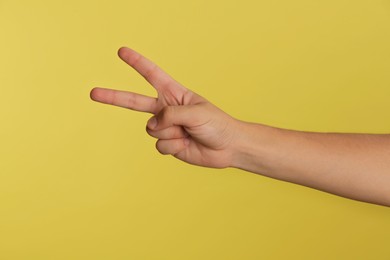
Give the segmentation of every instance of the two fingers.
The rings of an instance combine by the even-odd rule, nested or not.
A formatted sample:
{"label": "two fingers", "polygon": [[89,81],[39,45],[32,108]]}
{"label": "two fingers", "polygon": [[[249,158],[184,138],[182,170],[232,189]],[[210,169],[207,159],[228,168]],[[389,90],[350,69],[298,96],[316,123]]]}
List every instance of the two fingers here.
{"label": "two fingers", "polygon": [[[170,76],[154,63],[134,50],[126,47],[119,48],[118,54],[120,58],[134,69],[150,83],[157,91],[162,92],[167,91],[174,92],[178,94],[186,91],[186,89],[178,83]],[[154,114],[159,110],[157,99],[152,97],[145,96],[137,93],[101,88],[94,88],[90,94],[92,100],[103,103],[131,109],[142,112],[146,112]]]}
{"label": "two fingers", "polygon": [[[149,121],[147,130],[150,135],[159,139],[156,146],[159,151],[164,154],[174,154],[184,149],[190,142],[189,134],[184,130],[185,126],[191,127],[195,122],[191,119],[191,112],[189,106],[167,106],[160,111],[161,107],[158,102],[158,99],[135,93],[102,88],[94,88],[90,94],[92,99],[99,102],[127,108],[138,111],[158,114]],[[174,80],[166,73],[154,63],[133,50],[125,47],[118,50],[119,57],[139,73],[160,93],[169,92],[180,96],[180,93],[185,93],[186,89]]]}

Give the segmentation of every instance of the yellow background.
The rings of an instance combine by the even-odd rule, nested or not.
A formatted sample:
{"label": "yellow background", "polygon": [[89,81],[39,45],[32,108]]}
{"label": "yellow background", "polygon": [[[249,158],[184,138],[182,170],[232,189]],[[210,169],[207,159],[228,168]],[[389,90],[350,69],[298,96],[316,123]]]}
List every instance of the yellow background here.
{"label": "yellow background", "polygon": [[180,82],[238,118],[290,129],[317,131],[390,133],[390,2],[345,0],[315,1],[200,0],[98,1],[22,1],[0,0],[0,259],[333,259],[390,259],[390,208],[352,201],[321,192],[234,169],[216,170],[192,166],[160,154],[154,148],[154,140],[143,131],[149,115],[91,102],[89,98],[89,90],[96,85],[154,95],[153,89],[115,55],[120,46],[132,47],[156,62]]}

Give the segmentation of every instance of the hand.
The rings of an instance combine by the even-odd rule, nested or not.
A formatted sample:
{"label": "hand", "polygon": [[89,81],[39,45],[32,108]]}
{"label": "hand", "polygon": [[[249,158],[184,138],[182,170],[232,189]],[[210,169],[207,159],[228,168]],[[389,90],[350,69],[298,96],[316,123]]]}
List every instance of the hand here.
{"label": "hand", "polygon": [[147,130],[148,134],[158,139],[156,147],[161,154],[170,154],[181,160],[192,164],[210,167],[222,168],[231,166],[235,140],[238,136],[236,132],[239,122],[200,96],[184,87],[172,78],[154,63],[133,50],[124,47],[118,50],[119,57],[144,77],[157,91],[157,98],[150,97],[135,93],[101,88],[94,88],[91,92],[91,98],[96,101],[126,108],[133,110],[150,113],[154,115],[147,123]]}

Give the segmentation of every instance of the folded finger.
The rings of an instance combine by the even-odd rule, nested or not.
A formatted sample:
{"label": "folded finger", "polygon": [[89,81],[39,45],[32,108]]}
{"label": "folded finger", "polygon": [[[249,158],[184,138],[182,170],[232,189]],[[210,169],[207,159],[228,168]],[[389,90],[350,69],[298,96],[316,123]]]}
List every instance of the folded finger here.
{"label": "folded finger", "polygon": [[174,126],[167,128],[157,131],[152,130],[148,128],[145,130],[147,131],[149,135],[158,139],[165,139],[163,140],[171,139],[175,139],[188,137],[190,135],[180,126]]}
{"label": "folded finger", "polygon": [[185,138],[181,138],[179,139],[161,140],[161,139],[157,141],[156,146],[157,150],[162,154],[169,154],[174,155],[182,151],[188,147],[189,143],[189,139]]}

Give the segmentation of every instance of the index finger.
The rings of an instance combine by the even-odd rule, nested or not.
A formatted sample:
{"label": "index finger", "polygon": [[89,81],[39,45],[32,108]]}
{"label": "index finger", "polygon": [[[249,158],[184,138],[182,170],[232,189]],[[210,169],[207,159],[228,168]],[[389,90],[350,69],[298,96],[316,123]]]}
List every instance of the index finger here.
{"label": "index finger", "polygon": [[91,90],[90,95],[91,99],[98,102],[109,104],[133,110],[142,112],[146,112],[154,114],[157,112],[157,99],[139,94],[130,92],[103,88],[96,87]]}
{"label": "index finger", "polygon": [[178,84],[175,80],[154,63],[137,52],[127,47],[123,47],[118,50],[118,54],[120,58],[133,68],[139,73],[154,87],[158,90],[161,90],[173,84],[178,85],[175,87],[184,88]]}

